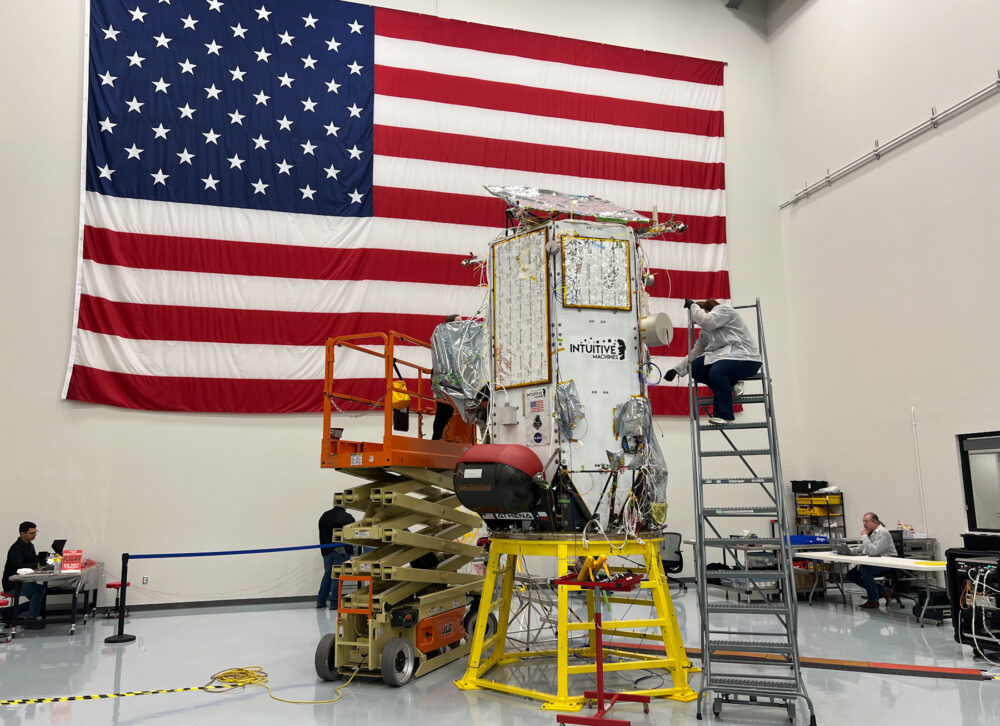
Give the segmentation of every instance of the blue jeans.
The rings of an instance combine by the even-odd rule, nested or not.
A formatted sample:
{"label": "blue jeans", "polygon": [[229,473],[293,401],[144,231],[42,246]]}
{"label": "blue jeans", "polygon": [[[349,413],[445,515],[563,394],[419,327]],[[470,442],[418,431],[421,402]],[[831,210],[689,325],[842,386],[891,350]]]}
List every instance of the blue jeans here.
{"label": "blue jeans", "polygon": [[705,365],[704,355],[693,360],[690,367],[694,380],[710,387],[714,394],[713,407],[713,416],[729,420],[734,420],[732,392],[732,387],[739,381],[754,375],[760,370],[761,362],[742,360],[721,360],[709,365]]}
{"label": "blue jeans", "polygon": [[22,582],[20,588],[20,596],[28,598],[28,615],[32,618],[36,618],[40,615],[43,603],[45,591],[44,585],[40,583],[30,582]]}
{"label": "blue jeans", "polygon": [[868,600],[874,602],[878,602],[884,594],[885,588],[880,584],[875,582],[874,578],[884,574],[887,570],[887,568],[865,565],[859,565],[849,570],[845,577],[846,580],[862,587],[866,590]]}
{"label": "blue jeans", "polygon": [[336,565],[341,565],[350,559],[345,547],[337,546],[323,556],[324,569],[320,587],[317,597],[317,605],[326,605],[328,601],[331,607],[336,608],[339,604],[339,579],[331,577],[331,568]]}

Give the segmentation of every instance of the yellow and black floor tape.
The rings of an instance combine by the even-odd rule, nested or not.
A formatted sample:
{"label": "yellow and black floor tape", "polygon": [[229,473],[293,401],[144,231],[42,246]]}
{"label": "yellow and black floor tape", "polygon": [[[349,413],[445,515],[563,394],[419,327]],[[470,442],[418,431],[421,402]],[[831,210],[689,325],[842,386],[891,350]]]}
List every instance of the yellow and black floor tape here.
{"label": "yellow and black floor tape", "polygon": [[6,706],[53,703],[120,698],[125,697],[207,690],[214,691],[226,691],[236,687],[231,685],[221,686],[212,685],[169,689],[165,689],[84,695],[26,699],[20,699],[0,700],[0,706]]}
{"label": "yellow and black floor tape", "polygon": [[326,704],[338,702],[342,697],[342,691],[353,679],[358,670],[342,685],[336,688],[337,697],[331,700],[315,701],[303,701],[284,699],[274,695],[268,683],[268,675],[259,665],[228,669],[214,674],[206,685],[189,687],[86,695],[53,697],[41,698],[0,700],[0,706],[12,706],[121,698],[135,696],[203,691],[211,693],[221,693],[243,688],[250,685],[262,686],[271,698],[284,703],[299,704]]}

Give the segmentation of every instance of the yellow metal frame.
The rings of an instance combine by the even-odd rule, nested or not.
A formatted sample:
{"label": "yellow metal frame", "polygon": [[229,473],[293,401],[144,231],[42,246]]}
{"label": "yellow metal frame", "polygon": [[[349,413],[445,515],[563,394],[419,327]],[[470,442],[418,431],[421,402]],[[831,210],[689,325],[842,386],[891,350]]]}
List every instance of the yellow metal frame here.
{"label": "yellow metal frame", "polygon": [[[570,561],[582,556],[619,555],[643,558],[644,567],[633,570],[645,574],[638,601],[656,609],[654,618],[603,622],[603,631],[612,637],[663,642],[664,655],[619,650],[602,644],[604,654],[621,660],[605,664],[604,671],[664,669],[672,679],[672,687],[626,691],[631,693],[662,697],[684,702],[696,700],[697,694],[688,684],[688,673],[698,671],[686,655],[659,553],[660,539],[617,541],[591,541],[585,546],[581,540],[550,540],[505,538],[495,537],[492,541],[480,605],[466,673],[455,685],[462,690],[487,689],[544,701],[542,709],[578,712],[586,701],[582,693],[573,695],[569,691],[569,675],[596,673],[596,664],[569,665],[570,654],[591,659],[597,654],[593,618],[595,609],[594,590],[574,585],[558,586],[557,649],[510,652],[505,650],[515,576],[519,558],[527,556],[554,557],[559,576],[567,574]],[[490,679],[486,676],[493,667],[514,664],[535,657],[555,657],[557,661],[557,692],[553,693],[518,687]],[[585,590],[587,595],[588,623],[570,623],[568,601],[571,590]],[[589,630],[589,646],[582,648],[569,648],[569,632]],[[498,632],[485,641],[488,617],[492,609],[497,609]],[[500,597],[491,601],[491,596],[499,577]],[[631,598],[611,597],[612,602],[634,602]],[[658,635],[641,632],[649,628],[659,628]]]}

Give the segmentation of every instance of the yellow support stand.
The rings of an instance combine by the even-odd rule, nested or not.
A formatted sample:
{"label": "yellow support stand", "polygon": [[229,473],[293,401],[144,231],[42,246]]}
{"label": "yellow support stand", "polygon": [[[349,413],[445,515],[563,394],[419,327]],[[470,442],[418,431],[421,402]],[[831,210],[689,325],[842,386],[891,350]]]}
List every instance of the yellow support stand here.
{"label": "yellow support stand", "polygon": [[[660,539],[611,541],[591,540],[585,545],[580,538],[567,535],[507,537],[494,534],[491,547],[471,651],[465,676],[454,683],[462,690],[487,689],[544,701],[542,709],[578,712],[586,700],[582,694],[572,695],[569,690],[569,676],[596,673],[596,664],[569,665],[569,654],[594,659],[597,647],[593,621],[595,602],[593,589],[570,585],[558,587],[557,649],[511,652],[506,651],[507,631],[518,559],[527,556],[551,557],[556,559],[558,576],[568,573],[570,561],[579,557],[604,555],[642,557],[644,568],[611,568],[617,571],[641,572],[646,577],[636,598],[610,598],[611,602],[644,604],[655,609],[655,618],[604,622],[603,629],[608,636],[663,644],[664,654],[634,651],[602,645],[605,657],[614,656],[616,662],[605,662],[604,671],[664,669],[671,678],[673,687],[624,691],[630,693],[662,697],[685,702],[695,700],[698,694],[688,685],[688,672],[696,671],[686,654],[659,554]],[[555,657],[557,662],[557,691],[552,693],[509,685],[486,677],[494,667],[515,664],[536,657]],[[586,590],[588,622],[570,624],[568,603],[570,590]],[[589,645],[583,648],[569,648],[569,632],[589,630]],[[497,608],[497,631],[490,639],[485,639],[489,614]],[[492,598],[499,577],[500,597]],[[655,634],[643,632],[651,628],[659,629]]]}

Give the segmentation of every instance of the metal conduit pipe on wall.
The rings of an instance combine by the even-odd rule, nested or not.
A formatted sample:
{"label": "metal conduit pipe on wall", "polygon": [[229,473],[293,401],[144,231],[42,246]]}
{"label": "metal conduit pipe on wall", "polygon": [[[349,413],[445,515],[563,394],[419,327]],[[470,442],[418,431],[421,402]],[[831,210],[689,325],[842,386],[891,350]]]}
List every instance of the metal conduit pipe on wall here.
{"label": "metal conduit pipe on wall", "polygon": [[780,210],[799,202],[817,192],[830,186],[837,181],[914,139],[926,132],[953,118],[997,93],[1000,88],[1000,71],[997,72],[997,80],[940,113],[932,106],[930,118],[880,146],[876,139],[873,150],[831,173],[828,169],[826,176],[821,180],[810,185],[808,184],[792,198],[779,205]]}

